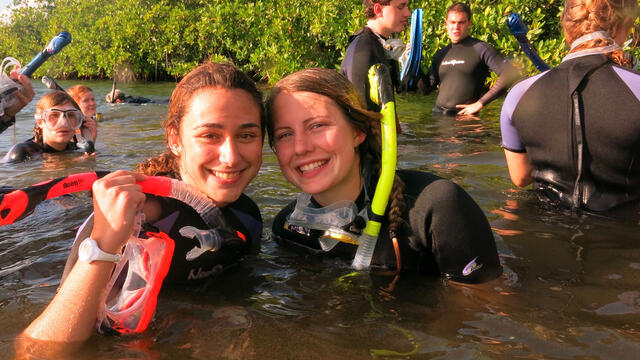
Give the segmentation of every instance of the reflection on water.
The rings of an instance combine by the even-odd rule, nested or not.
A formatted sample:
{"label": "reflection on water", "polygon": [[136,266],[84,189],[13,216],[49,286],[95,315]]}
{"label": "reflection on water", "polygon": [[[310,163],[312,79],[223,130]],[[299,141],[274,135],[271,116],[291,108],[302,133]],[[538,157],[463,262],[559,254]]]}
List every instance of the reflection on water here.
{"label": "reflection on water", "polygon": [[[624,224],[606,219],[560,212],[540,206],[528,192],[513,188],[508,178],[500,143],[499,118],[500,100],[482,111],[481,117],[453,118],[432,115],[433,97],[406,95],[398,98],[403,134],[399,138],[399,167],[429,171],[450,179],[464,187],[483,208],[492,225],[505,270],[503,279],[481,286],[462,286],[444,282],[440,278],[404,275],[396,281],[390,276],[355,274],[346,263],[337,260],[293,252],[275,245],[268,237],[272,217],[297,193],[281,176],[274,154],[265,146],[264,167],[246,192],[258,202],[266,222],[262,254],[199,288],[163,291],[154,320],[144,335],[111,337],[96,336],[70,358],[104,359],[121,358],[243,358],[379,359],[470,358],[636,359],[640,353],[640,237],[637,224]],[[12,225],[0,228],[0,350],[4,354],[13,354],[13,338],[44,308],[55,292],[74,233],[91,210],[91,197],[87,193],[55,199],[41,204],[32,215]],[[96,155],[88,157],[77,154],[55,155],[27,163],[1,166],[0,186],[22,187],[51,178],[89,170],[133,169],[135,164],[163,149],[163,135],[159,125],[167,110],[167,104],[109,106],[104,103],[104,94],[110,90],[110,82],[91,82],[102,114]],[[173,83],[123,86],[125,93],[159,100],[169,98]],[[31,136],[35,101],[17,117],[16,139],[21,142]],[[0,137],[0,152],[5,153],[13,142],[12,128]],[[45,92],[34,82],[38,98]]]}

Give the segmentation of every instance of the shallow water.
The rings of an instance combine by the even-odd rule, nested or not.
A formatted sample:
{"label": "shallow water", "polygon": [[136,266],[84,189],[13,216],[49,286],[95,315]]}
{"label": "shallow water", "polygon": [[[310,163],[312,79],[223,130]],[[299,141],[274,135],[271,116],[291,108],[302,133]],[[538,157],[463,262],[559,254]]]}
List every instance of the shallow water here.
{"label": "shallow water", "polygon": [[[115,337],[96,336],[68,358],[107,359],[119,358],[240,359],[274,358],[349,359],[513,359],[640,359],[640,253],[638,224],[624,224],[609,220],[555,211],[539,206],[526,191],[515,189],[508,178],[500,143],[499,120],[500,99],[483,111],[480,118],[457,119],[431,116],[434,98],[411,95],[397,98],[404,134],[399,137],[399,167],[433,172],[463,185],[484,210],[493,227],[505,272],[501,279],[481,286],[459,286],[434,277],[402,276],[395,283],[391,277],[353,273],[346,264],[336,260],[292,253],[269,240],[270,219],[297,193],[281,176],[274,154],[265,146],[263,168],[246,192],[259,204],[266,224],[261,254],[200,288],[163,293],[150,328],[142,335]],[[0,357],[13,357],[13,338],[39,314],[55,293],[75,231],[91,210],[91,197],[85,193],[43,202],[32,215],[12,225],[0,228],[0,343]],[[56,155],[17,165],[2,165],[0,185],[20,187],[68,174],[92,170],[133,169],[137,163],[163,149],[163,134],[159,125],[167,110],[167,104],[109,106],[102,99],[112,84],[105,82],[84,82],[95,90],[102,116],[96,156]],[[160,100],[168,98],[174,83],[121,86],[127,94]],[[16,137],[19,142],[31,136],[35,101],[17,117]],[[14,142],[13,128],[0,135],[0,153],[4,154]],[[38,98],[46,92],[42,85],[34,82]],[[61,80],[63,88],[73,84]]]}

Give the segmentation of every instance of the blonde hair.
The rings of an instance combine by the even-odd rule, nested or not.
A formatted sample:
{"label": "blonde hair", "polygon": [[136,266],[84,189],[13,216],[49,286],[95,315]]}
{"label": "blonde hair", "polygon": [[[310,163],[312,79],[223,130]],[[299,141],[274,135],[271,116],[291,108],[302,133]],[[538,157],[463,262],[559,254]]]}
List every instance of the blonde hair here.
{"label": "blonde hair", "polygon": [[[621,31],[628,21],[633,21],[638,14],[638,0],[566,0],[564,9],[562,15],[562,24],[566,41],[569,45],[582,36],[597,31],[604,31],[613,37]],[[592,48],[612,45],[613,41],[609,39],[596,39],[585,42],[572,51],[577,51]],[[626,58],[621,49],[608,54],[611,60],[621,65],[629,65],[630,61]]]}

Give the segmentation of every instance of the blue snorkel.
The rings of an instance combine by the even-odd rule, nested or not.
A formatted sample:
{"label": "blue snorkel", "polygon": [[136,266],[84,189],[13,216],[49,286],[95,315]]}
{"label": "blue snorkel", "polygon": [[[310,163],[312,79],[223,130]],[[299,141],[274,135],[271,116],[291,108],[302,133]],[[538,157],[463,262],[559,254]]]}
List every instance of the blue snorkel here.
{"label": "blue snorkel", "polygon": [[512,13],[508,16],[507,23],[510,31],[517,41],[524,52],[538,70],[542,72],[550,69],[550,67],[542,60],[533,46],[529,41],[527,35],[528,30],[520,15],[516,13]]}
{"label": "blue snorkel", "polygon": [[29,77],[50,57],[56,54],[60,51],[67,45],[71,42],[72,39],[71,34],[65,31],[62,31],[51,39],[47,46],[39,53],[21,70],[21,74],[25,75]]}
{"label": "blue snorkel", "polygon": [[419,79],[420,66],[422,58],[422,28],[423,10],[419,8],[414,10],[411,17],[410,40],[410,52],[407,58],[401,64],[400,80],[402,84],[406,84],[406,88],[410,89],[414,87]]}
{"label": "blue snorkel", "polygon": [[382,117],[381,122],[382,156],[380,175],[371,204],[372,216],[368,221],[362,234],[358,239],[358,247],[352,265],[357,270],[364,270],[369,268],[380,231],[393,185],[395,175],[397,156],[397,150],[396,115],[393,85],[388,67],[383,64],[374,64],[369,71],[370,95],[373,102],[381,106]]}

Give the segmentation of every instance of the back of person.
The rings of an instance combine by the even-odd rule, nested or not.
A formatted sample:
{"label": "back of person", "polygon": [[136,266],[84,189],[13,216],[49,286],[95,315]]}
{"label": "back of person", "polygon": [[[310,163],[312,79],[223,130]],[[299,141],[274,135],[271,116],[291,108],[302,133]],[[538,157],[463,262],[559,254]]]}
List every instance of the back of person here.
{"label": "back of person", "polygon": [[[575,185],[582,195],[578,201],[588,209],[602,211],[640,197],[640,114],[640,74],[614,64],[605,55],[592,55],[568,61],[540,76],[521,83],[515,91],[525,93],[514,108],[512,120],[531,160],[534,170],[532,177],[541,187],[553,189],[564,203],[572,204]],[[572,94],[575,90],[578,97],[582,123],[576,123],[571,115],[573,106]],[[510,96],[504,105],[509,107],[516,96]],[[580,143],[583,149],[581,165],[579,150]]]}
{"label": "back of person", "polygon": [[517,186],[525,186],[534,181],[544,196],[567,207],[599,212],[623,208],[623,214],[630,208],[634,214],[640,204],[640,165],[638,161],[640,150],[640,74],[630,69],[630,62],[619,45],[626,38],[639,11],[638,3],[619,0],[566,0],[562,21],[567,41],[571,44],[569,53],[558,67],[518,83],[508,95],[503,106],[501,117],[503,144],[511,178]]}

